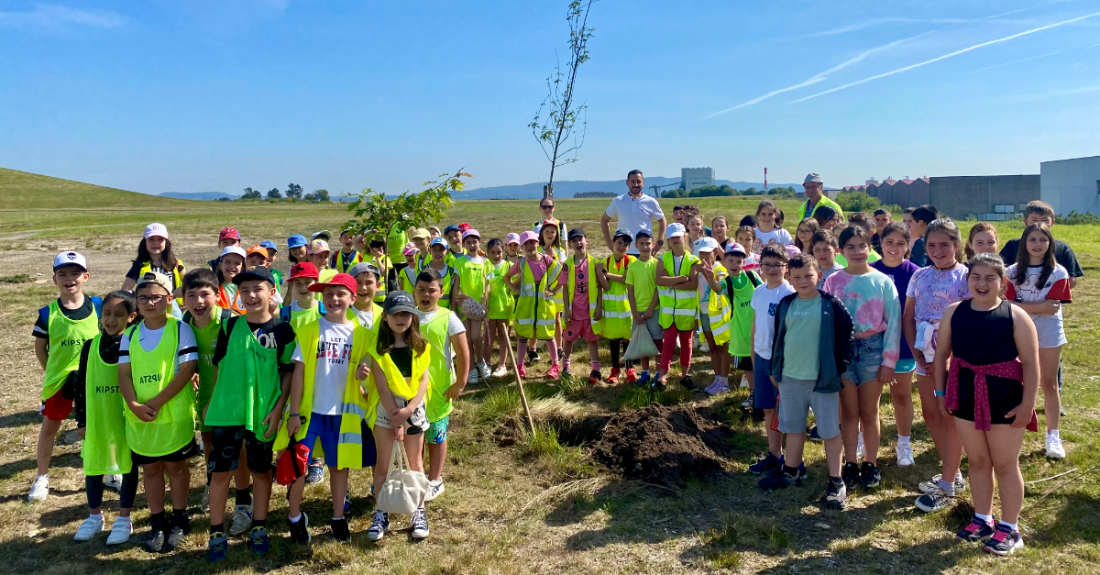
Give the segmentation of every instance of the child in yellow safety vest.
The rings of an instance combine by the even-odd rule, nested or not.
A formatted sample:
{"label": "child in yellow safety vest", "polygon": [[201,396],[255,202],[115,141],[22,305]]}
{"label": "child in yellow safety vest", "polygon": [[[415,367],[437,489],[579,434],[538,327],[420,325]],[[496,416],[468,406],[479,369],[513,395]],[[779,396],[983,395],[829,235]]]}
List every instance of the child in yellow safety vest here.
{"label": "child in yellow safety vest", "polygon": [[[426,400],[432,392],[430,383],[431,345],[421,333],[419,315],[411,294],[401,291],[390,293],[384,305],[384,313],[376,342],[369,347],[368,365],[360,365],[360,375],[369,375],[371,390],[366,416],[374,432],[375,448],[379,457],[373,478],[374,493],[380,493],[389,470],[395,442],[400,443],[405,452],[411,470],[424,473],[423,455],[425,434],[429,427],[425,406]],[[424,508],[425,501],[421,499],[412,515],[411,538],[419,540],[428,537],[429,530]],[[388,513],[375,509],[367,537],[373,541],[381,540],[391,525]],[[449,310],[439,310],[439,313],[450,314]]]}
{"label": "child in yellow safety vest", "polygon": [[324,306],[316,300],[315,293],[308,288],[319,281],[319,273],[315,265],[307,261],[297,263],[292,267],[288,281],[287,298],[291,303],[282,307],[279,314],[281,321],[288,323],[295,329],[319,319],[324,313]]}
{"label": "child in yellow safety vest", "polygon": [[514,317],[514,327],[517,334],[517,362],[520,377],[526,377],[525,361],[529,343],[532,349],[540,338],[547,341],[552,363],[547,376],[556,380],[560,374],[557,343],[554,339],[557,323],[557,307],[553,301],[558,287],[562,266],[550,255],[538,252],[538,237],[534,232],[526,231],[520,237],[523,254],[521,260],[511,266],[505,276],[506,281],[518,297]]}
{"label": "child in yellow safety vest", "polygon": [[31,486],[27,501],[42,501],[48,496],[49,478],[49,466],[56,437],[62,423],[72,411],[72,394],[66,395],[63,389],[69,373],[77,368],[82,344],[99,334],[99,312],[102,301],[83,294],[83,287],[89,278],[87,263],[83,255],[72,251],[59,253],[53,260],[53,281],[59,292],[57,300],[40,309],[32,334],[35,339],[35,354],[45,373],[42,390],[40,414],[44,417],[39,432],[37,451],[37,475]]}
{"label": "child in yellow safety vest", "polygon": [[455,305],[451,308],[459,312],[467,332],[472,361],[467,382],[476,383],[479,379],[486,380],[492,374],[487,361],[492,350],[487,347],[483,338],[485,318],[475,320],[465,316],[463,302],[467,299],[474,299],[487,311],[488,287],[488,262],[480,253],[481,238],[477,229],[468,229],[463,234],[463,243],[466,253],[455,258],[455,265],[457,277],[457,289]]}
{"label": "child in yellow safety vest", "polygon": [[110,530],[106,545],[117,545],[128,541],[132,532],[131,511],[135,499],[138,481],[138,469],[131,462],[131,451],[126,441],[123,400],[118,388],[117,369],[119,346],[124,330],[137,318],[135,298],[129,292],[115,291],[105,298],[100,320],[101,330],[94,338],[85,342],[80,353],[79,367],[69,375],[75,405],[74,410],[78,433],[82,439],[81,454],[90,516],[81,524],[74,537],[74,541],[89,541],[103,531],[105,523],[102,511],[103,490],[105,483],[120,491],[119,513]]}
{"label": "child in yellow safety vest", "polygon": [[[635,257],[626,253],[633,239],[627,230],[617,230],[612,239],[612,254],[599,264],[598,276],[603,291],[601,300],[602,316],[600,323],[600,334],[609,341],[612,370],[606,382],[612,385],[617,384],[622,373],[621,356],[628,344],[632,329],[632,315],[625,281],[629,266],[634,263]],[[625,377],[628,383],[635,383],[638,378],[631,361],[627,361]]]}
{"label": "child in yellow safety vest", "polygon": [[353,266],[364,261],[363,254],[356,250],[354,246],[355,235],[349,230],[342,230],[339,236],[341,244],[341,249],[337,251],[331,256],[330,263],[330,267],[340,273],[348,273]]}
{"label": "child in yellow safety vest", "polygon": [[698,311],[698,287],[699,260],[691,254],[686,242],[686,231],[683,225],[671,224],[666,231],[670,250],[662,255],[656,278],[660,303],[659,323],[664,332],[662,338],[662,350],[656,387],[663,388],[667,385],[666,375],[670,367],[676,341],[680,341],[680,363],[682,370],[681,385],[688,388],[695,386],[690,374],[692,349],[692,337],[696,324],[696,315]]}
{"label": "child in yellow safety vest", "polygon": [[403,255],[406,265],[398,273],[397,287],[402,291],[411,292],[415,286],[416,278],[420,271],[418,257],[420,250],[412,243],[408,243],[403,250]]}
{"label": "child in yellow safety vest", "polygon": [[247,254],[245,250],[238,246],[229,246],[224,249],[218,261],[216,272],[219,280],[218,299],[218,306],[229,310],[238,315],[243,314],[244,310],[237,296],[237,289],[233,281],[234,277],[246,269]]}
{"label": "child in yellow safety vest", "polygon": [[699,310],[701,328],[710,350],[711,361],[714,373],[714,381],[705,390],[711,390],[713,385],[722,386],[728,374],[730,356],[728,352],[729,338],[729,321],[731,308],[728,297],[723,289],[724,281],[728,274],[727,270],[717,259],[722,249],[715,238],[705,237],[696,242],[695,250],[700,261]]}
{"label": "child in yellow safety vest", "polygon": [[[492,377],[504,377],[507,373],[506,360],[507,362],[506,336],[511,323],[515,303],[511,290],[505,281],[505,275],[512,264],[505,258],[504,243],[498,238],[492,238],[488,244],[488,256],[489,260],[487,264],[488,295],[486,342],[485,357],[490,358],[495,341],[499,347],[499,359],[491,374]],[[515,235],[518,242],[518,234],[508,234]]]}
{"label": "child in yellow safety vest", "polygon": [[375,302],[375,295],[380,286],[381,274],[380,270],[371,263],[362,262],[352,267],[349,274],[357,281],[357,297],[354,303],[348,310],[348,317],[376,335],[379,327],[382,310],[381,306]]}
{"label": "child in yellow safety vest", "polygon": [[[600,362],[598,356],[598,343],[600,336],[601,319],[603,311],[601,307],[602,283],[599,278],[600,273],[599,264],[587,254],[587,238],[582,228],[575,228],[568,233],[568,242],[574,253],[566,261],[564,273],[568,274],[563,292],[565,329],[564,336],[563,373],[568,377],[573,376],[570,370],[571,354],[575,342],[583,337],[587,344],[591,367],[588,381],[595,386],[601,382]],[[612,342],[612,346],[617,346],[617,342]]]}
{"label": "child in yellow safety vest", "polygon": [[[156,553],[177,549],[190,532],[190,522],[186,510],[190,481],[188,459],[201,453],[194,437],[195,421],[195,396],[192,386],[192,378],[196,371],[198,357],[196,340],[191,326],[168,315],[172,293],[171,280],[158,272],[149,272],[137,281],[135,292],[143,322],[128,329],[120,344],[118,368],[118,383],[125,402],[125,435],[132,453],[132,462],[143,467],[145,490],[151,516],[151,533],[144,545],[146,551]],[[170,479],[172,511],[170,520],[165,513],[165,473]]]}
{"label": "child in yellow safety vest", "polygon": [[455,288],[457,284],[457,273],[453,266],[447,262],[450,252],[445,240],[441,238],[435,238],[430,243],[429,250],[431,254],[431,259],[420,271],[431,269],[435,270],[442,277],[442,296],[439,304],[446,309],[455,309],[452,305],[452,296],[456,293]]}

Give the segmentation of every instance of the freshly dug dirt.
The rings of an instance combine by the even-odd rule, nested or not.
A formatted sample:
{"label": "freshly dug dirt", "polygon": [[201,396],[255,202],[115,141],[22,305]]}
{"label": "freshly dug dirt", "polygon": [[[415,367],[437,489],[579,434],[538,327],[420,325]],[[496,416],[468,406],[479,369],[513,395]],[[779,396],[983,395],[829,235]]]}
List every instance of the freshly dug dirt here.
{"label": "freshly dug dirt", "polygon": [[729,444],[734,432],[710,410],[697,410],[690,406],[653,406],[617,414],[608,422],[601,440],[596,444],[594,454],[597,461],[625,475],[669,486],[682,485],[689,480],[722,474],[727,467],[733,450]]}

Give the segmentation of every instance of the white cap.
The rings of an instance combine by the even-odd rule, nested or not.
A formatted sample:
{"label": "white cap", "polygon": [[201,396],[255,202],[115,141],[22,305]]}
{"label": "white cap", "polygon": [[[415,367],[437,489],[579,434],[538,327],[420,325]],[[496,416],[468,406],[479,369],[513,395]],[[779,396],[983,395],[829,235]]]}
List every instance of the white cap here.
{"label": "white cap", "polygon": [[74,251],[60,252],[54,259],[53,266],[54,271],[55,271],[62,267],[70,265],[75,265],[80,267],[86,271],[88,270],[86,259],[82,254]]}
{"label": "white cap", "polygon": [[682,224],[676,223],[672,223],[667,227],[666,234],[667,238],[681,237],[686,235],[686,228]]}
{"label": "white cap", "polygon": [[719,243],[712,237],[705,237],[698,240],[694,243],[694,248],[696,253],[707,252],[712,252],[719,249],[720,247]]}
{"label": "white cap", "polygon": [[144,239],[148,239],[151,237],[161,237],[167,239],[169,238],[167,227],[160,223],[152,223],[147,225],[143,235]]}
{"label": "white cap", "polygon": [[239,246],[234,245],[226,247],[221,254],[220,257],[230,254],[234,254],[238,255],[243,259],[247,260],[247,252]]}

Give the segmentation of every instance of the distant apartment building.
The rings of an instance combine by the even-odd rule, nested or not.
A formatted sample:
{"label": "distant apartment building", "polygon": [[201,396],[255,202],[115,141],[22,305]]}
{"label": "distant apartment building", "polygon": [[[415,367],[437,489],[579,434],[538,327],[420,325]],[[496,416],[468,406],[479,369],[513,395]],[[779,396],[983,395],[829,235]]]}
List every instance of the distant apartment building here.
{"label": "distant apartment building", "polygon": [[882,204],[891,205],[897,205],[903,208],[929,203],[930,189],[930,178],[924,177],[915,179],[905,178],[898,181],[889,176],[884,181],[866,185],[864,190],[870,195],[879,199]]}
{"label": "distant apartment building", "polygon": [[681,184],[683,189],[688,190],[705,186],[711,186],[715,185],[714,169],[710,168],[682,168]]}

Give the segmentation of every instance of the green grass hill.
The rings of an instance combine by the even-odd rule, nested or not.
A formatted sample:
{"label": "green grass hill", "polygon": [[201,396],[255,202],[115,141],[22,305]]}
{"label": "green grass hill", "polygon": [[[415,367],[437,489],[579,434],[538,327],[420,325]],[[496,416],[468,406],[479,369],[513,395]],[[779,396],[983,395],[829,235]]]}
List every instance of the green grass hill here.
{"label": "green grass hill", "polygon": [[0,168],[0,210],[46,210],[90,208],[94,209],[128,207],[141,203],[153,209],[192,205],[191,201],[171,199],[25,172]]}

